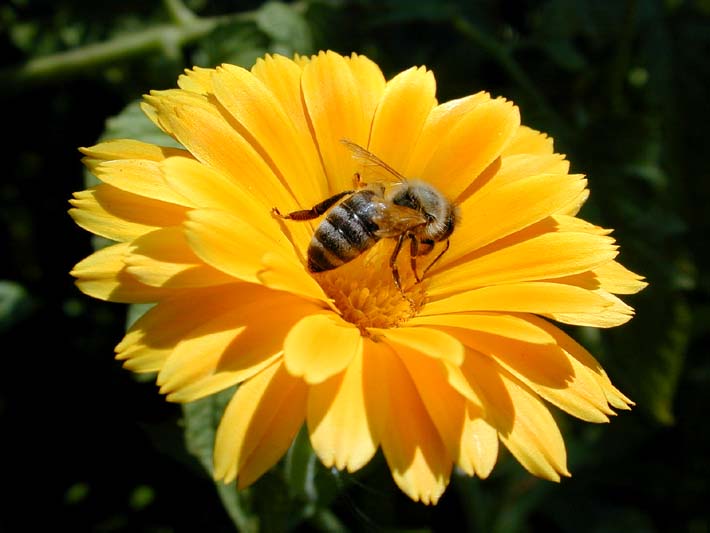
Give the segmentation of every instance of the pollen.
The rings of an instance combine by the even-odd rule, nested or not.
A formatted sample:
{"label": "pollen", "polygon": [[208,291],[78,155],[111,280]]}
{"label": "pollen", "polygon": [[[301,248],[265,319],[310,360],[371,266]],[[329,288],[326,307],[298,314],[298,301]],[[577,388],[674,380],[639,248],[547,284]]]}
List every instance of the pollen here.
{"label": "pollen", "polygon": [[398,265],[402,290],[400,291],[395,284],[389,262],[394,245],[392,241],[381,241],[371,250],[349,263],[335,269],[315,275],[316,279],[330,298],[345,320],[355,324],[365,336],[369,336],[368,328],[394,328],[402,325],[418,313],[425,303],[426,297],[426,279],[418,283],[410,266],[409,255],[404,252],[400,254]]}

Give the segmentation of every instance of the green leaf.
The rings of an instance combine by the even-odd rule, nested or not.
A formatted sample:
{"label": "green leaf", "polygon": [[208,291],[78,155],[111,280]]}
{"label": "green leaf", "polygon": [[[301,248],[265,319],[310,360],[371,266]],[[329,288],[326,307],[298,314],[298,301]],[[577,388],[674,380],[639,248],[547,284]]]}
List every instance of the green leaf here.
{"label": "green leaf", "polygon": [[232,23],[221,25],[198,42],[192,57],[193,64],[210,67],[224,63],[228,63],[248,68],[252,66],[257,58],[265,54],[269,46],[269,39],[257,28],[253,22],[237,21]]}
{"label": "green leaf", "polygon": [[304,425],[289,449],[285,458],[284,471],[286,480],[293,496],[300,498],[308,502],[315,502],[318,498],[315,482],[315,479],[318,468],[318,460],[311,446],[307,429]]}
{"label": "green leaf", "polygon": [[273,43],[273,50],[289,56],[295,52],[308,53],[312,51],[312,37],[310,29],[305,19],[293,6],[278,2],[267,2],[256,12],[255,19],[257,27],[267,35]]}
{"label": "green leaf", "polygon": [[29,295],[22,285],[16,282],[5,280],[0,280],[0,332],[8,331],[12,326],[27,316],[28,316],[32,308],[32,301]]}
{"label": "green leaf", "polygon": [[138,99],[128,104],[119,114],[107,119],[105,128],[99,140],[118,139],[133,139],[162,146],[181,147],[181,145],[162,131],[145,115],[140,107],[142,100]]}
{"label": "green leaf", "polygon": [[[195,456],[211,476],[213,471],[213,453],[216,431],[225,408],[227,404],[234,394],[236,387],[234,387],[191,403],[183,404],[183,416],[185,440],[188,451]],[[239,531],[248,533],[257,531],[258,520],[251,513],[247,505],[249,491],[238,491],[235,482],[227,484],[218,481],[216,483],[219,496],[230,517]]]}
{"label": "green leaf", "polygon": [[[115,139],[133,139],[162,146],[181,147],[177,142],[159,129],[143,112],[140,107],[142,100],[138,99],[126,105],[120,113],[107,119],[104,130],[97,142]],[[99,180],[84,168],[84,181],[87,188],[98,184]]]}

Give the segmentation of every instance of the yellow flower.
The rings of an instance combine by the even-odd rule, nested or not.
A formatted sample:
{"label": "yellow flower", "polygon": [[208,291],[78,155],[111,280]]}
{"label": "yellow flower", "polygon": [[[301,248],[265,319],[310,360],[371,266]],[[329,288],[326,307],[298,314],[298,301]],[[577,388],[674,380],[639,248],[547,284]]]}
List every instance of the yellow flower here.
{"label": "yellow flower", "polygon": [[[280,459],[305,421],[315,453],[325,465],[356,472],[381,448],[397,485],[412,499],[434,504],[445,490],[454,464],[468,474],[486,478],[497,460],[499,441],[533,474],[555,481],[568,474],[564,442],[545,401],[585,421],[606,422],[613,408],[627,409],[632,403],[614,387],[601,367],[587,351],[549,321],[606,328],[627,322],[634,311],[614,295],[638,292],[646,283],[615,261],[618,250],[608,232],[575,216],[588,194],[584,177],[568,173],[568,162],[553,150],[552,139],[520,124],[518,109],[508,101],[482,93],[438,104],[433,73],[423,68],[411,68],[386,81],[378,66],[363,56],[323,52],[311,58],[264,57],[250,71],[231,65],[187,71],[178,81],[179,89],[153,92],[142,105],[148,117],[185,149],[166,148],[132,140],[107,141],[83,150],[86,165],[103,183],[75,195],[71,215],[82,228],[117,242],[80,262],[73,271],[80,289],[90,296],[118,302],[156,302],[117,346],[117,358],[135,372],[157,372],[157,383],[169,401],[190,402],[240,383],[223,416],[215,442],[214,477],[248,486]],[[309,273],[307,249],[321,218],[300,222],[275,216],[309,208],[336,194],[367,182],[374,169],[345,146],[344,138],[359,145],[403,175],[433,185],[459,212],[446,252],[443,238],[430,254],[417,257],[418,283],[411,267],[409,239],[397,257],[402,290],[397,289],[389,263],[397,239],[389,234],[350,262],[322,273]]]}

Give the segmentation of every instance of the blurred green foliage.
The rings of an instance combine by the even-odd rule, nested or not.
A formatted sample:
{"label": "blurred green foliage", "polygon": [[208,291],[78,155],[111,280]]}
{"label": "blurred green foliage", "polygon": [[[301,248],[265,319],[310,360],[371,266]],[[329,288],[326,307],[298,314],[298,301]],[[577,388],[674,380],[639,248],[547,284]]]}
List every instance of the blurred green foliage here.
{"label": "blurred green foliage", "polygon": [[[710,233],[707,124],[710,120],[710,3],[705,0],[444,0],[308,0],[290,3],[249,1],[123,2],[108,5],[77,0],[10,0],[0,6],[0,96],[3,104],[4,154],[9,163],[0,182],[1,218],[0,326],[6,363],[0,375],[0,415],[4,432],[1,449],[11,503],[0,514],[0,530],[19,531],[44,526],[81,531],[231,531],[237,523],[242,531],[332,531],[621,532],[710,532],[710,433],[706,421],[710,400]],[[560,414],[574,477],[558,485],[533,478],[505,455],[486,482],[455,476],[439,505],[431,509],[411,502],[396,490],[380,456],[355,476],[326,470],[313,457],[306,438],[301,434],[280,466],[246,491],[237,494],[230,485],[215,487],[209,478],[211,439],[224,400],[218,396],[180,408],[164,402],[151,383],[135,379],[110,357],[126,323],[125,307],[85,299],[73,286],[67,272],[92,249],[89,236],[74,226],[65,212],[70,192],[84,188],[77,147],[91,145],[99,138],[159,135],[141,116],[134,102],[147,91],[172,87],[183,68],[230,62],[247,66],[266,52],[309,54],[321,49],[365,53],[391,75],[412,65],[426,64],[436,75],[440,102],[482,90],[513,99],[521,108],[524,123],[550,133],[572,162],[572,171],[587,174],[592,194],[582,216],[615,231],[624,264],[648,277],[650,288],[626,300],[638,310],[631,324],[609,331],[579,328],[572,331],[602,362],[616,384],[637,402],[637,408],[604,427],[582,424]],[[35,514],[18,513],[27,501],[38,506]]]}

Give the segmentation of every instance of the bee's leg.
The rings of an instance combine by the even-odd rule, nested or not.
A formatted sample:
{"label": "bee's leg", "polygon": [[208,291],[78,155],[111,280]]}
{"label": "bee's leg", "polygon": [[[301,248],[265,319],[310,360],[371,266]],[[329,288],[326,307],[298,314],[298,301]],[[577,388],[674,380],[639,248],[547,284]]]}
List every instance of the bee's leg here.
{"label": "bee's leg", "polygon": [[416,258],[419,256],[423,256],[429,254],[433,249],[435,244],[432,239],[418,240],[414,234],[410,234],[410,263],[417,283],[421,282],[424,274],[428,268],[425,270],[421,278],[418,274],[416,263]]}
{"label": "bee's leg", "polygon": [[393,277],[395,285],[402,295],[404,296],[404,292],[401,286],[400,278],[398,268],[396,263],[397,259],[402,247],[406,234],[402,233],[398,238],[394,249],[389,261],[389,265],[392,272]]}
{"label": "bee's leg", "polygon": [[417,271],[416,258],[419,253],[419,246],[420,242],[414,234],[409,234],[410,242],[410,263],[411,269],[413,273],[417,283],[421,282]]}
{"label": "bee's leg", "polygon": [[346,196],[353,193],[355,191],[348,190],[337,194],[317,204],[310,209],[296,211],[283,215],[277,207],[272,208],[272,213],[279,218],[292,220],[303,221],[314,219],[320,216],[341,199]]}
{"label": "bee's leg", "polygon": [[439,260],[449,248],[450,244],[450,240],[448,239],[447,238],[446,244],[444,248],[437,256],[426,268],[424,271],[423,275],[427,275],[426,274]]}

